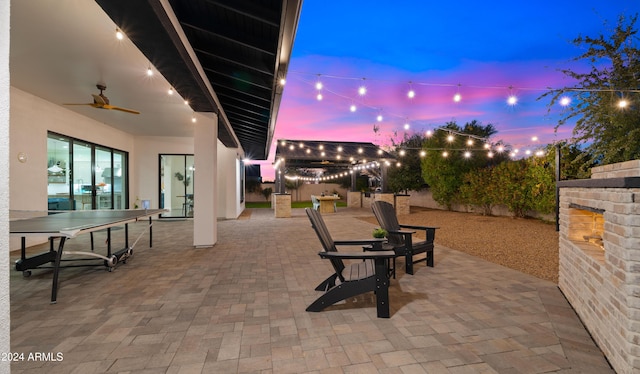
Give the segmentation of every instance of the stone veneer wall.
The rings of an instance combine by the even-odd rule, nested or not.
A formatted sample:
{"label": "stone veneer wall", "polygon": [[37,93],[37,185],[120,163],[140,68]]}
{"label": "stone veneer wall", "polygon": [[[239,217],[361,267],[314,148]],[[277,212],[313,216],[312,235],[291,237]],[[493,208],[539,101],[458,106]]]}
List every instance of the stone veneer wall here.
{"label": "stone veneer wall", "polygon": [[358,191],[356,192],[352,191],[348,191],[347,194],[347,203],[348,207],[354,208],[358,208],[362,207],[362,193]]}
{"label": "stone veneer wall", "polygon": [[[640,188],[576,187],[562,187],[561,181],[560,195],[559,286],[617,373],[640,373]],[[577,237],[571,231],[572,222],[580,222],[587,214],[578,207],[586,207],[603,211],[604,225],[603,242],[604,250]],[[591,182],[601,179],[640,177],[640,160],[630,162],[594,168]]]}
{"label": "stone veneer wall", "polygon": [[288,218],[292,216],[291,205],[291,194],[273,194],[273,202],[275,218]]}

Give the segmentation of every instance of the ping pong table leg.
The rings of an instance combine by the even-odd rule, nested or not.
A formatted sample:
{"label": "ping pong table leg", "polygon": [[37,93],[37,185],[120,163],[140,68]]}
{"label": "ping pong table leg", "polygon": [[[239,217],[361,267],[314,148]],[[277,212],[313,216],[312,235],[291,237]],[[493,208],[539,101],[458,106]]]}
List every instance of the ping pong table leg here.
{"label": "ping pong table leg", "polygon": [[149,226],[150,242],[150,248],[153,247],[152,236],[152,226],[153,226],[152,222],[152,218],[150,215],[149,220]]}
{"label": "ping pong table leg", "polygon": [[59,272],[61,259],[65,241],[66,237],[62,236],[59,243],[58,250],[55,260],[53,279],[52,285],[51,304],[55,304],[57,301],[58,279]]}
{"label": "ping pong table leg", "polygon": [[125,223],[125,248],[129,248],[128,233],[128,223]]}

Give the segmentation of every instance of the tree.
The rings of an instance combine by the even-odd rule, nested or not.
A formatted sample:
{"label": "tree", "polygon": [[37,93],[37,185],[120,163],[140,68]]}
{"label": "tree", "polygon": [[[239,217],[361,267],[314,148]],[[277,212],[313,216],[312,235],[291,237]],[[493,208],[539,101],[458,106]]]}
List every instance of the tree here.
{"label": "tree", "polygon": [[460,192],[461,202],[473,206],[479,207],[483,215],[492,215],[493,207],[499,203],[497,175],[494,167],[490,167],[482,168],[471,171],[464,175],[463,183],[460,188]]}
{"label": "tree", "polygon": [[417,191],[424,189],[426,185],[422,176],[420,151],[422,151],[422,146],[426,139],[424,135],[420,134],[415,134],[409,137],[406,136],[399,144],[395,144],[395,153],[400,165],[388,167],[387,176],[387,188],[393,193],[406,192],[410,190]]}
{"label": "tree", "polygon": [[[551,96],[549,108],[558,103],[569,94],[577,96],[575,105],[570,106],[557,124],[556,128],[575,120],[575,126],[573,130],[573,141],[587,151],[583,160],[584,165],[607,164],[640,158],[640,51],[637,46],[638,39],[637,32],[634,28],[638,15],[630,17],[620,16],[616,28],[609,37],[601,35],[597,37],[580,36],[573,40],[573,44],[584,49],[584,53],[573,60],[586,60],[591,66],[589,72],[577,72],[566,68],[560,71],[577,82],[575,85],[549,91],[540,97]],[[627,107],[619,106],[622,99],[626,100]]]}
{"label": "tree", "polygon": [[273,192],[273,189],[270,187],[263,189],[261,192],[267,201],[270,199]]}
{"label": "tree", "polygon": [[[453,121],[448,123],[424,142],[424,148],[426,155],[422,161],[422,175],[431,190],[434,200],[450,209],[454,203],[463,201],[458,192],[464,181],[464,175],[470,171],[499,163],[507,158],[506,154],[497,154],[492,158],[488,158],[484,150],[478,152],[478,148],[482,149],[482,139],[488,139],[498,131],[491,124],[484,126],[479,122],[475,120],[466,124],[462,129]],[[465,150],[471,152],[470,157],[464,157]],[[447,157],[443,156],[444,151],[448,152]],[[451,134],[452,139],[448,139]]]}

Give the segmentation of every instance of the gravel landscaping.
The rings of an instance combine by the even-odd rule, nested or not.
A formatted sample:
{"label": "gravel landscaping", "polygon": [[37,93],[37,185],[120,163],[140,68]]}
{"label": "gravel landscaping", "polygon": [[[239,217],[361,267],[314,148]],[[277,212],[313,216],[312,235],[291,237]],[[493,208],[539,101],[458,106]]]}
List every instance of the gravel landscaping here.
{"label": "gravel landscaping", "polygon": [[[467,253],[504,266],[556,283],[558,282],[558,234],[555,230],[555,224],[541,221],[536,219],[529,219],[506,217],[484,216],[472,213],[465,213],[437,210],[415,207],[411,207],[411,214],[398,216],[400,224],[409,224],[440,227],[436,232],[436,244]],[[377,223],[374,217],[361,218],[372,223]],[[435,255],[437,260],[437,251]]]}

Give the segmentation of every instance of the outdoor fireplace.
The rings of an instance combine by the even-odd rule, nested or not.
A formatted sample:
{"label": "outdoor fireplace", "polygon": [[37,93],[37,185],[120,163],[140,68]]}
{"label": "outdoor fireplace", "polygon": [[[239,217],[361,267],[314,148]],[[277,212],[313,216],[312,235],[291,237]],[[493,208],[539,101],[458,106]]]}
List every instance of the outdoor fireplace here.
{"label": "outdoor fireplace", "polygon": [[583,241],[591,244],[604,251],[603,239],[604,229],[604,210],[576,204],[570,202],[569,206],[568,239],[574,242],[579,242]]}
{"label": "outdoor fireplace", "polygon": [[640,159],[622,163],[593,168],[591,179],[558,182],[560,196],[559,215],[559,253],[560,259],[559,286],[617,373],[637,373],[640,369]]}

